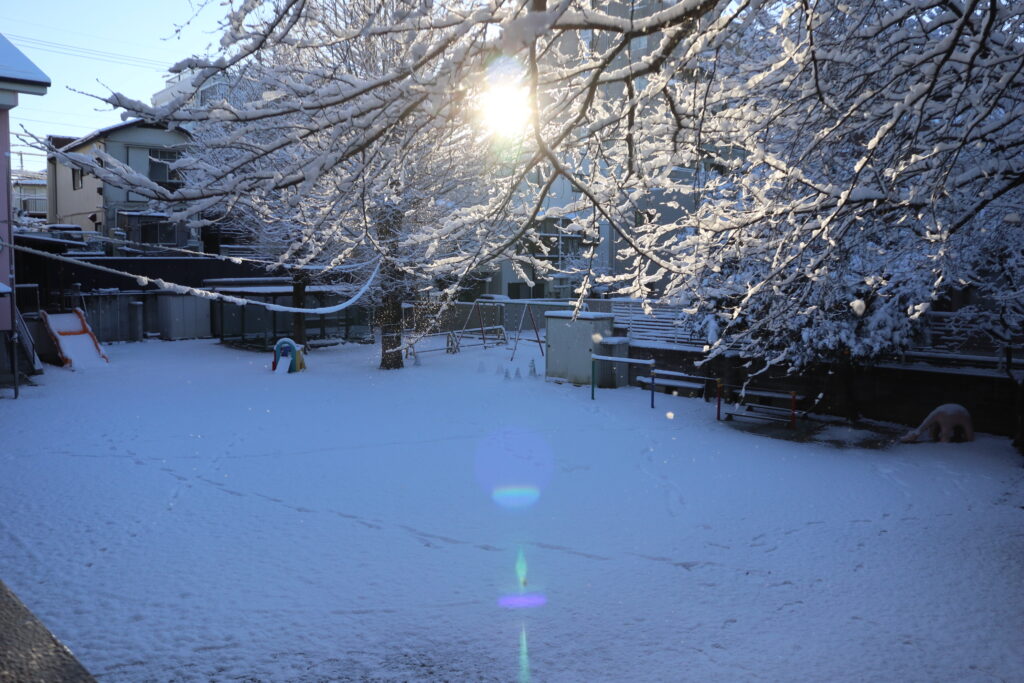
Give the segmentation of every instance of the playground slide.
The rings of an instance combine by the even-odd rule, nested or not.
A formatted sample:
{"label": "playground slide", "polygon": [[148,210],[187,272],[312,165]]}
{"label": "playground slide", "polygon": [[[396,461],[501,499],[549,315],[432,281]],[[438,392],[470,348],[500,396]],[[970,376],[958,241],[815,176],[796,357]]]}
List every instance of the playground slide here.
{"label": "playground slide", "polygon": [[81,309],[75,308],[72,313],[54,314],[41,313],[42,319],[58,351],[59,356],[64,366],[78,369],[103,366],[110,361],[103,351],[95,335],[89,326]]}

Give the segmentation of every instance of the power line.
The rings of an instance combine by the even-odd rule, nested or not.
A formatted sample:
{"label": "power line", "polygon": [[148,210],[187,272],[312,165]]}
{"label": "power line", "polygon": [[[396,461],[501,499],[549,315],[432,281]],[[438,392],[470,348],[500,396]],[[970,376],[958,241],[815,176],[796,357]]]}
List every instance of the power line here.
{"label": "power line", "polygon": [[[50,114],[68,114],[67,110],[48,109],[43,107],[39,107],[29,104],[19,104],[16,111],[39,112]],[[97,115],[104,115],[118,112],[113,109],[109,110],[92,110]]]}
{"label": "power line", "polygon": [[6,36],[14,43],[26,48],[109,63],[161,72],[166,71],[170,64],[166,62],[117,53],[95,50],[64,43],[48,41],[7,33]]}
{"label": "power line", "polygon": [[[69,123],[47,120],[35,119],[18,115],[12,115],[10,118],[14,121],[25,121],[35,123],[47,124],[63,126],[70,128],[77,128],[93,130],[103,126],[92,126],[85,124],[79,124]],[[12,134],[17,134],[17,131],[12,131]]]}
{"label": "power line", "polygon": [[100,50],[67,43],[53,41],[7,33],[6,36],[11,39],[56,49],[70,50],[89,54],[102,59],[128,60],[132,62],[147,63],[155,67],[162,68],[167,64],[164,60],[154,59]]}
{"label": "power line", "polygon": [[[45,29],[48,34],[57,30],[67,33],[77,32],[82,30],[81,26],[72,27],[66,26],[61,27],[53,24],[48,24],[26,21],[23,19],[17,19],[5,16],[0,16],[0,23],[4,24],[13,23]],[[153,44],[149,44],[133,43],[124,41],[122,36],[117,36],[109,34],[104,34],[103,38],[112,41],[116,40],[119,45],[143,49],[152,52]],[[158,40],[169,40],[171,36],[164,37]],[[90,31],[93,36],[96,32]],[[172,62],[174,58],[168,57]],[[4,35],[10,35],[5,32]]]}

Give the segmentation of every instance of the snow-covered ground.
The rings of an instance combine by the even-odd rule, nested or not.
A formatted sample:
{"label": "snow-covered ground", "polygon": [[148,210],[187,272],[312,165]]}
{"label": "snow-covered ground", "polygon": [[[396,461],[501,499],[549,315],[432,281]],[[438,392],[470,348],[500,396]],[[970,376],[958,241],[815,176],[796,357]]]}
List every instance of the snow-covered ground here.
{"label": "snow-covered ground", "polygon": [[[199,341],[107,346],[110,366],[75,372],[52,367],[17,400],[0,399],[0,576],[102,681],[193,680],[795,681],[1006,681],[1024,678],[1024,468],[1006,439],[981,434],[975,443],[896,445],[877,451],[835,446],[864,437],[863,428],[831,427],[816,441],[797,443],[756,436],[714,421],[713,407],[698,400],[659,395],[656,411],[640,389],[601,390],[593,402],[588,389],[529,377],[536,350],[521,348],[513,365],[507,349],[424,355],[422,365],[395,372],[376,370],[377,348],[353,344],[310,354],[307,373],[271,374],[269,356]],[[499,605],[502,598],[546,605],[515,609]]]}

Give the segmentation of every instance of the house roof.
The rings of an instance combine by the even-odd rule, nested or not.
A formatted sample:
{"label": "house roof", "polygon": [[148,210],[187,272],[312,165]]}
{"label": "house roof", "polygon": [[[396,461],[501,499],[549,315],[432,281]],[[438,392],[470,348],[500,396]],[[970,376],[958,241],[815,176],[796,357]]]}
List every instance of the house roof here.
{"label": "house roof", "polygon": [[[157,129],[168,130],[167,126],[157,123],[146,121],[142,119],[133,119],[125,121],[95,130],[82,137],[76,139],[66,144],[59,148],[61,152],[69,152],[75,149],[91,143],[98,139],[102,138],[115,131],[135,126],[155,128]],[[180,128],[176,130],[180,130],[186,137],[188,134],[185,130]]]}
{"label": "house roof", "polygon": [[57,149],[61,149],[78,138],[72,136],[52,135],[47,135],[46,138],[48,143]]}
{"label": "house roof", "polygon": [[49,77],[43,72],[5,37],[0,33],[0,89],[29,94],[45,94],[46,90],[51,84]]}

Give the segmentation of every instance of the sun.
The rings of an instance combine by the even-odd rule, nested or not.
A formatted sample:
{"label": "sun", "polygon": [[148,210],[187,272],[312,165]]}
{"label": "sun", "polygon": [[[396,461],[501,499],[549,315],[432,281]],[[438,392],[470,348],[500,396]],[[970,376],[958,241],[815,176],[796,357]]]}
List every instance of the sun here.
{"label": "sun", "polygon": [[483,126],[493,135],[503,138],[515,138],[522,135],[530,120],[529,89],[513,81],[491,82],[481,93],[478,100],[478,115]]}
{"label": "sun", "polygon": [[529,124],[533,113],[531,105],[530,90],[524,85],[526,70],[517,59],[507,56],[500,56],[487,64],[476,103],[476,115],[481,126],[494,137],[507,141],[521,138]]}

